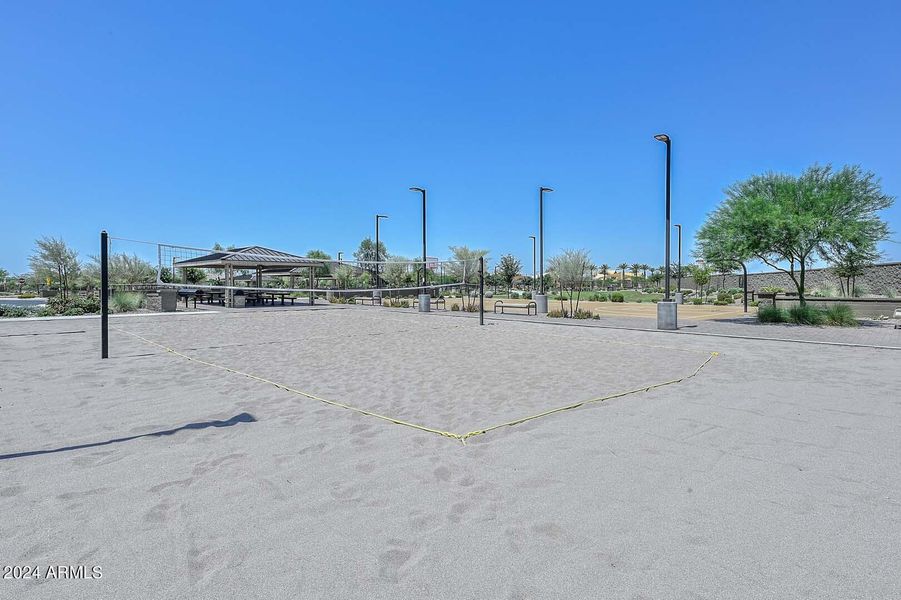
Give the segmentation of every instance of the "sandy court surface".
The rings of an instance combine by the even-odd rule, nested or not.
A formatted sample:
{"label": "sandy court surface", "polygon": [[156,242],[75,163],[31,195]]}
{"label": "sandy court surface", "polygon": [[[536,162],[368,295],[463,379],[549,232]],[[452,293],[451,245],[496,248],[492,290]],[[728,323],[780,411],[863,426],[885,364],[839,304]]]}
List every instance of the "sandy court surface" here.
{"label": "sandy court surface", "polygon": [[[674,598],[881,598],[901,596],[898,537],[901,533],[901,416],[899,352],[607,329],[550,327],[529,322],[497,321],[479,329],[475,320],[386,309],[325,307],[321,310],[238,312],[114,318],[110,361],[98,360],[98,320],[0,322],[0,529],[0,556],[10,565],[101,565],[104,578],[90,581],[0,581],[0,598],[568,598],[575,597]],[[330,398],[460,432],[538,410],[668,379],[694,369],[714,350],[721,353],[689,381],[590,405],[460,441],[374,419],[172,354],[122,332],[128,331],[205,361],[248,372]]]}

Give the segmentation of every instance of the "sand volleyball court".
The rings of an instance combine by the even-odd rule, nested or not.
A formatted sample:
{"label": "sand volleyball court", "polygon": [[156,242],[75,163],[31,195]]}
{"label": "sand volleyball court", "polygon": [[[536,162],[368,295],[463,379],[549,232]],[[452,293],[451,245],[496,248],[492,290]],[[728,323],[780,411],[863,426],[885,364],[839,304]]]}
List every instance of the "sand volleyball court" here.
{"label": "sand volleyball court", "polygon": [[[874,598],[898,595],[896,576],[899,510],[898,351],[539,324],[540,319],[479,322],[469,315],[423,314],[401,309],[325,307],[111,317],[110,360],[99,360],[99,321],[89,318],[0,323],[0,511],[3,515],[0,555],[11,564],[100,566],[103,578],[0,580],[1,598],[226,598],[237,597],[384,598],[705,597],[842,597],[865,590]],[[512,425],[502,425],[558,408],[608,398]],[[866,573],[850,565],[872,565]]]}

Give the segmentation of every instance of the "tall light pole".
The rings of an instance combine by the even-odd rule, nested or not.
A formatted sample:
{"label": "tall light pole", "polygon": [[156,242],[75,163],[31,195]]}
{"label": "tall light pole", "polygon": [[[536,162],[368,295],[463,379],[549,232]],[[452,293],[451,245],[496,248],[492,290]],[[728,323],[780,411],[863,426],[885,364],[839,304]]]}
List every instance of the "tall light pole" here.
{"label": "tall light pole", "polygon": [[342,251],[338,251],[337,254],[337,261],[340,262],[341,262],[343,254],[343,252]]}
{"label": "tall light pole", "polygon": [[532,288],[533,293],[535,290],[536,264],[536,236],[530,234],[529,238],[532,240],[533,250],[533,267]]}
{"label": "tall light pole", "polygon": [[546,187],[540,187],[539,192],[539,238],[540,258],[539,262],[540,266],[540,286],[539,293],[543,295],[545,293],[544,284],[544,247],[543,224],[543,203],[544,195],[547,191],[549,193],[554,191],[553,189]]}
{"label": "tall light pole", "polygon": [[677,293],[681,293],[681,284],[682,266],[681,262],[682,252],[682,224],[675,224],[674,227],[677,228],[678,234],[678,244],[677,275]]}
{"label": "tall light pole", "polygon": [[665,245],[665,300],[670,300],[670,278],[671,274],[670,255],[671,205],[671,138],[666,134],[658,134],[654,136],[656,140],[663,142],[666,146],[665,192],[665,218],[666,222]]}
{"label": "tall light pole", "polygon": [[379,234],[379,225],[380,219],[388,219],[387,215],[376,214],[375,217],[375,266],[376,288],[380,288],[380,274],[379,276],[380,267],[379,263],[380,259]]}
{"label": "tall light pole", "polygon": [[427,270],[426,263],[427,259],[426,242],[426,191],[424,188],[416,187],[410,187],[410,191],[418,192],[421,193],[422,199],[422,259],[423,263],[422,268],[422,283],[424,287],[427,285]]}

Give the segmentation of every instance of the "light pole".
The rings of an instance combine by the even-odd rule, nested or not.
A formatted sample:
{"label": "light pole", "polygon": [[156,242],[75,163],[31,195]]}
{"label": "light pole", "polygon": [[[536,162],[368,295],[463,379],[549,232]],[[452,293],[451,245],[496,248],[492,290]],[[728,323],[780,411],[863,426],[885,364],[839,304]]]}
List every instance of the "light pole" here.
{"label": "light pole", "polygon": [[543,203],[544,195],[547,191],[549,193],[554,191],[553,189],[546,187],[540,187],[539,192],[539,238],[540,258],[539,262],[540,266],[540,284],[539,293],[543,295],[545,293],[544,284],[544,247],[543,224]]}
{"label": "light pole", "polygon": [[532,240],[533,250],[533,267],[532,288],[532,292],[536,291],[535,290],[536,265],[536,236],[530,234],[529,238]]}
{"label": "light pole", "polygon": [[343,254],[343,252],[342,251],[338,251],[337,256],[337,261],[340,262],[341,262]]}
{"label": "light pole", "polygon": [[670,253],[671,187],[671,138],[666,134],[658,134],[654,136],[656,140],[663,142],[666,146],[665,190],[665,218],[666,222],[665,245],[665,300],[670,301],[670,278],[671,274]]}
{"label": "light pole", "polygon": [[675,224],[674,227],[677,228],[678,233],[677,276],[677,293],[681,293],[681,284],[682,266],[681,262],[682,250],[682,224]]}
{"label": "light pole", "polygon": [[494,270],[494,293],[496,296],[498,292],[498,288],[497,271],[498,265],[495,265]]}
{"label": "light pole", "polygon": [[423,263],[422,268],[422,283],[424,287],[427,285],[427,270],[426,263],[427,259],[426,240],[426,197],[427,193],[424,188],[416,187],[410,187],[410,191],[418,192],[421,193],[422,199],[422,259]]}
{"label": "light pole", "polygon": [[380,267],[379,263],[380,259],[379,236],[379,225],[380,219],[388,219],[387,215],[376,214],[375,218],[375,268],[376,288],[380,288],[380,274],[379,276]]}

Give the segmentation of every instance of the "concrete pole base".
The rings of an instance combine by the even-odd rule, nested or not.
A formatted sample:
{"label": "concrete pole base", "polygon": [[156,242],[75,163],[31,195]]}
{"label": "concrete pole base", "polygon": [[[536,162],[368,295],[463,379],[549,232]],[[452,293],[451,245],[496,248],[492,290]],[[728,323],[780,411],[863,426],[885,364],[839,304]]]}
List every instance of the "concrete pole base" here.
{"label": "concrete pole base", "polygon": [[178,294],[177,290],[173,288],[164,288],[159,291],[160,297],[161,312],[174,312],[177,310]]}
{"label": "concrete pole base", "polygon": [[430,302],[431,298],[429,294],[418,294],[418,307],[419,312],[430,312]]}
{"label": "concrete pole base", "polygon": [[684,294],[681,292],[675,292],[674,297],[676,304],[680,305],[684,304]]}
{"label": "concrete pole base", "polygon": [[538,293],[533,296],[533,299],[536,304],[536,310],[537,314],[548,314],[548,299],[547,294],[542,294]]}
{"label": "concrete pole base", "polygon": [[661,300],[657,305],[657,329],[662,330],[674,330],[678,329],[677,320],[677,303],[673,300]]}

